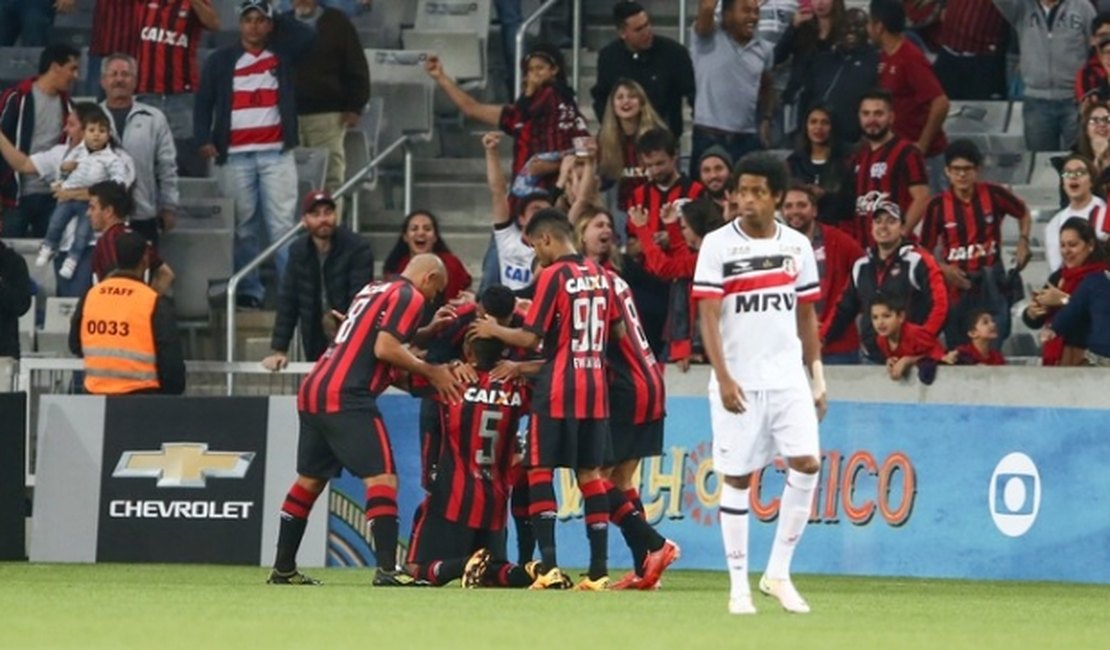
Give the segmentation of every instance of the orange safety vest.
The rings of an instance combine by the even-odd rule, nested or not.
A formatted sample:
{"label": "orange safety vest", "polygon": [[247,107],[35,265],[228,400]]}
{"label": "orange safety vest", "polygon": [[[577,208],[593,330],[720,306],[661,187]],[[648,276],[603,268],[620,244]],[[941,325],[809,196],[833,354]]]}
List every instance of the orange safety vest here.
{"label": "orange safety vest", "polygon": [[148,286],[137,280],[124,277],[110,277],[91,288],[85,298],[80,326],[80,332],[85,371],[84,387],[91,394],[113,395],[160,388],[157,370],[152,320],[158,294]]}

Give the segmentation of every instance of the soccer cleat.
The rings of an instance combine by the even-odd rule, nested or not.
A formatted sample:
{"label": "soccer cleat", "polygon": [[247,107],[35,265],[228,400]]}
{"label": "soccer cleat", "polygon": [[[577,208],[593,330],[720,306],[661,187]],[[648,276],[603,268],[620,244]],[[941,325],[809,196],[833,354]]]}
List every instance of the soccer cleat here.
{"label": "soccer cleat", "polygon": [[633,571],[629,571],[618,580],[610,585],[610,590],[639,590],[642,578]]}
{"label": "soccer cleat", "polygon": [[408,574],[400,570],[395,570],[391,571],[377,568],[372,583],[374,587],[411,586],[416,586],[416,580]]}
{"label": "soccer cleat", "polygon": [[537,576],[529,589],[533,590],[556,589],[554,590],[568,589],[572,589],[574,586],[570,578],[563,573],[559,568],[555,567],[542,574]]}
{"label": "soccer cleat", "polygon": [[490,551],[484,549],[479,549],[472,554],[465,565],[461,581],[462,587],[466,589],[472,589],[480,587],[485,573],[488,568],[491,557]]}
{"label": "soccer cleat", "polygon": [[777,598],[785,611],[800,614],[810,613],[810,607],[797,591],[790,579],[770,579],[765,575],[759,580],[759,589],[765,595]]}
{"label": "soccer cleat", "polygon": [[607,591],[611,589],[611,582],[609,576],[603,576],[593,581],[588,577],[584,577],[578,584],[573,587],[573,591]]}
{"label": "soccer cleat", "polygon": [[659,549],[648,554],[644,561],[644,570],[640,589],[645,590],[651,589],[659,580],[664,570],[681,557],[681,549],[676,543],[670,540],[665,540],[664,545]]}
{"label": "soccer cleat", "polygon": [[541,561],[537,560],[533,560],[524,564],[523,569],[530,579],[534,581],[545,572]]}
{"label": "soccer cleat", "polygon": [[730,614],[739,615],[750,615],[758,613],[752,602],[750,594],[744,596],[730,597],[728,608]]}
{"label": "soccer cleat", "polygon": [[271,573],[267,580],[267,584],[286,585],[308,585],[313,586],[321,584],[321,582],[302,573],[296,570],[289,573],[282,573],[274,569]]}

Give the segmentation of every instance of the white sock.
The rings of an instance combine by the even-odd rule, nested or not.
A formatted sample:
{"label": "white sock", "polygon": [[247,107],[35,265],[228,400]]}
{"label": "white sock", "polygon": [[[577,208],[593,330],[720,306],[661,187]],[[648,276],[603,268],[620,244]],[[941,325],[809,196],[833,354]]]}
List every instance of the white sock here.
{"label": "white sock", "polygon": [[750,585],[748,579],[748,530],[749,490],[733,488],[727,484],[723,484],[721,494],[719,510],[720,522],[730,579],[730,598],[750,597]]}
{"label": "white sock", "polygon": [[818,473],[806,474],[790,469],[787,474],[787,479],[780,505],[779,518],[772,548],[765,574],[769,579],[789,579],[791,561],[796,547],[801,538],[809,519],[814,495],[818,481]]}

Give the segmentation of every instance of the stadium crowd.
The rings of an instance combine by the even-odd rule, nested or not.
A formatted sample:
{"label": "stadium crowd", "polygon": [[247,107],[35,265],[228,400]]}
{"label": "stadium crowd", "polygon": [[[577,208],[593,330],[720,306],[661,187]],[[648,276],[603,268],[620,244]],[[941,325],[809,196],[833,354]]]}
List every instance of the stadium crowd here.
{"label": "stadium crowd", "polygon": [[[612,15],[617,37],[599,53],[593,128],[581,112],[560,47],[534,43],[521,58],[522,93],[504,105],[481,100],[454,81],[436,55],[425,60],[425,72],[465,117],[497,130],[481,136],[491,203],[466,207],[490,214],[492,237],[477,280],[449,247],[435,215],[421,208],[406,216],[376,284],[370,246],[341,224],[344,206],[332,193],[344,179],[343,131],[356,126],[370,95],[369,73],[357,32],[342,10],[299,0],[283,13],[266,0],[238,4],[239,40],[197,60],[201,31],[222,28],[212,0],[97,1],[91,67],[100,78],[101,103],[72,103],[81,54],[67,44],[46,45],[36,74],[0,95],[0,187],[4,236],[44,238],[35,264],[54,264],[59,295],[80,296],[114,274],[120,249],[133,282],[142,274],[158,294],[171,288],[175,272],[157,256],[159,234],[176,225],[179,175],[212,173],[235,206],[234,268],[258,256],[261,228],[273,240],[302,220],[307,233],[277,256],[277,318],[266,368],[283,369],[296,328],[313,367],[297,395],[302,427],[297,479],[285,500],[272,583],[315,584],[295,566],[308,515],[329,478],[345,467],[363,479],[378,566],[374,583],[560,588],[573,586],[556,560],[554,467],[572,467],[582,492],[591,562],[579,589],[653,589],[680,551],[646,522],[633,479],[639,460],[662,451],[665,362],[680,371],[708,362],[719,375],[733,349],[750,352],[761,322],[798,333],[774,339],[776,359],[804,357],[814,391],[801,410],[824,412],[822,364],[882,364],[893,381],[913,373],[929,384],[944,364],[1000,364],[1017,303],[1025,326],[1042,329],[1042,364],[1110,366],[1110,224],[1105,201],[1110,175],[1110,17],[1089,0],[872,0],[866,12],[841,0],[699,0],[687,48],[652,32],[651,16],[638,2],[615,2]],[[1051,276],[1026,301],[1021,273],[1033,257],[1033,212],[1012,189],[980,179],[988,158],[974,141],[945,135],[951,101],[1004,100],[1021,91],[1025,150],[1058,152],[1061,200],[1042,241]],[[417,514],[406,566],[395,567],[398,540],[397,481],[388,435],[373,398],[391,384],[422,396],[423,482],[429,497]],[[809,611],[789,579],[790,559],[805,524],[819,466],[813,413],[795,426],[809,436],[790,456],[783,515],[762,588],[792,611]],[[755,456],[723,465],[722,527],[733,573],[733,613],[754,612],[736,585],[746,583],[747,518],[748,478]],[[0,355],[19,356],[16,321],[31,303],[27,266],[0,243]],[[293,149],[300,144],[329,149],[329,176],[298,205]],[[618,526],[635,559],[635,571],[610,584],[605,553],[608,521]],[[713,425],[749,408],[739,384],[721,375]],[[43,42],[28,19],[0,33],[0,44]],[[260,308],[267,295],[260,276],[240,286],[239,307]],[[519,536],[518,563],[510,563],[496,540],[511,516]],[[687,106],[693,115],[688,167],[680,149]],[[525,446],[517,450],[514,436],[524,414],[532,415]],[[519,18],[519,2],[497,2],[504,23]],[[1017,246],[1004,248],[1003,222],[1016,221]],[[763,359],[760,389],[795,389],[775,384]],[[1007,69],[1007,51],[1020,52],[1019,75]],[[761,153],[795,139],[787,157]],[[512,139],[511,161],[500,160],[502,139]],[[140,256],[131,230],[148,242]],[[723,294],[736,313],[720,314]]]}

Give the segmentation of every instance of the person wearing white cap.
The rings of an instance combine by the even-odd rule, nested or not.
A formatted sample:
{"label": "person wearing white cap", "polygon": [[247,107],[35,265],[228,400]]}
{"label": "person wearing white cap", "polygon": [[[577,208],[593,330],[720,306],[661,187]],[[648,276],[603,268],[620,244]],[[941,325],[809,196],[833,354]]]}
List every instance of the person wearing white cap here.
{"label": "person wearing white cap", "polygon": [[[294,99],[293,68],[311,48],[315,31],[289,16],[276,16],[268,0],[244,0],[238,8],[240,42],[215,50],[206,61],[194,110],[194,139],[203,157],[215,160],[221,192],[235,200],[235,222],[234,269],[241,269],[259,254],[257,210],[273,242],[293,227],[297,196],[297,172],[292,150],[298,143],[297,115]],[[240,286],[239,306],[260,308],[265,291],[257,273],[250,273]],[[280,278],[289,259],[287,249],[281,249],[273,259]]]}

